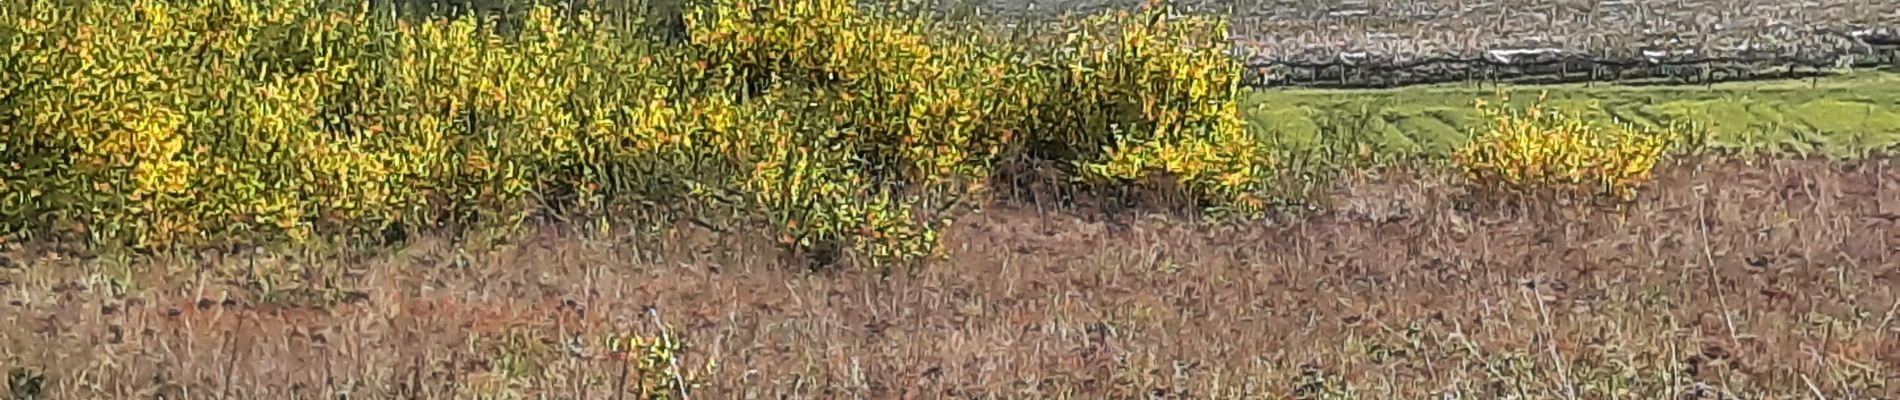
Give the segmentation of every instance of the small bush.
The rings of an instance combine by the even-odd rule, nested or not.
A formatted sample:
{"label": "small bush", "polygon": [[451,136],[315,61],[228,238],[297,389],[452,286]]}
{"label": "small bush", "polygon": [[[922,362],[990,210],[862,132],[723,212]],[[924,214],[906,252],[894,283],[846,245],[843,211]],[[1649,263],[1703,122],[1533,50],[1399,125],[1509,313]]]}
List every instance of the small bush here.
{"label": "small bush", "polygon": [[636,398],[656,400],[680,398],[685,394],[705,387],[717,369],[717,363],[711,360],[706,361],[701,368],[686,370],[689,366],[682,356],[687,347],[679,339],[668,335],[650,336],[634,334],[612,339],[607,345],[614,357],[623,359],[623,379],[629,380],[619,390],[633,389],[638,392]]}
{"label": "small bush", "polygon": [[1576,114],[1545,110],[1541,95],[1535,103],[1521,110],[1504,106],[1494,107],[1481,100],[1476,102],[1477,109],[1492,122],[1488,130],[1477,134],[1472,142],[1456,151],[1455,160],[1472,183],[1486,190],[1516,193],[1547,193],[1605,197],[1623,200],[1632,199],[1640,186],[1649,181],[1651,170],[1678,143],[1695,132],[1692,126],[1672,125],[1656,128],[1640,128],[1632,124],[1600,126]]}

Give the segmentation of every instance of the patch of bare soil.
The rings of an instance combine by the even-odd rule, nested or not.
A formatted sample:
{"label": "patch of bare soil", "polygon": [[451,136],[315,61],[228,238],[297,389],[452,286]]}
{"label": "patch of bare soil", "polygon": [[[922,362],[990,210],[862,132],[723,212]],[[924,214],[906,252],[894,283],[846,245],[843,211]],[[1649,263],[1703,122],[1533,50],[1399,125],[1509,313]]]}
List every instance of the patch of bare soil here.
{"label": "patch of bare soil", "polygon": [[599,344],[613,334],[659,335],[649,308],[690,343],[683,369],[716,358],[719,368],[694,398],[1603,398],[1897,398],[1900,377],[1900,171],[1888,161],[1840,162],[1781,160],[1751,166],[1730,162],[1671,167],[1638,202],[1619,210],[1471,206],[1447,178],[1429,174],[1360,177],[1340,186],[1329,205],[1299,218],[1215,227],[1150,216],[1105,223],[1071,213],[1001,206],[967,217],[952,234],[950,260],[885,276],[872,268],[810,273],[776,265],[764,247],[707,237],[635,240],[629,235],[583,238],[557,230],[496,244],[421,240],[393,256],[356,261],[282,254],[249,254],[169,259],[130,267],[15,252],[0,278],[0,365],[44,380],[36,389],[52,398],[441,398],[532,396],[614,399],[621,363]]}

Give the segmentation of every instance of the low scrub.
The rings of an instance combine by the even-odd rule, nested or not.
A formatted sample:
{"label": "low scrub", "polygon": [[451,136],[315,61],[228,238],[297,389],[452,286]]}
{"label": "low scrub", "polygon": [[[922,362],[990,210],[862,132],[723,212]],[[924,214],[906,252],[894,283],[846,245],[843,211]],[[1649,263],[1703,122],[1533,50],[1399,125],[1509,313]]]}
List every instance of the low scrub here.
{"label": "low scrub", "polygon": [[1457,150],[1453,158],[1473,184],[1486,191],[1522,194],[1557,194],[1629,200],[1635,196],[1639,188],[1650,180],[1652,169],[1680,143],[1698,135],[1697,127],[1677,124],[1651,128],[1625,123],[1610,125],[1593,123],[1577,114],[1545,109],[1541,95],[1533,104],[1521,109],[1509,106],[1508,93],[1499,107],[1478,99],[1475,106],[1489,121],[1488,130],[1478,133],[1469,144]]}

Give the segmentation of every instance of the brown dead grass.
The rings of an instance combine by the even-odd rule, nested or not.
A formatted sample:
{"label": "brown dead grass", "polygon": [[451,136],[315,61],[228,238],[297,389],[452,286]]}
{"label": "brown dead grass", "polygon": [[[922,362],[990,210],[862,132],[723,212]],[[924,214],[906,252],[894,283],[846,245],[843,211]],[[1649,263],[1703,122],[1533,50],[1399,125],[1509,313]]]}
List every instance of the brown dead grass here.
{"label": "brown dead grass", "polygon": [[1783,160],[1752,166],[1726,162],[1672,168],[1626,211],[1468,207],[1442,174],[1364,175],[1338,187],[1329,204],[1302,217],[1227,226],[1192,225],[1161,216],[1104,221],[1078,214],[999,205],[966,218],[952,236],[951,260],[886,276],[870,268],[812,273],[779,266],[764,247],[706,236],[579,235],[555,228],[507,241],[421,239],[390,256],[361,260],[272,252],[166,258],[139,263],[51,258],[49,250],[15,250],[0,277],[0,365],[44,376],[47,398],[361,398],[551,397],[612,399],[620,366],[594,343],[610,334],[659,333],[644,310],[651,307],[689,341],[688,367],[716,358],[715,381],[692,398],[1814,398],[1900,398],[1900,310],[1900,171],[1890,161],[1836,162]]}

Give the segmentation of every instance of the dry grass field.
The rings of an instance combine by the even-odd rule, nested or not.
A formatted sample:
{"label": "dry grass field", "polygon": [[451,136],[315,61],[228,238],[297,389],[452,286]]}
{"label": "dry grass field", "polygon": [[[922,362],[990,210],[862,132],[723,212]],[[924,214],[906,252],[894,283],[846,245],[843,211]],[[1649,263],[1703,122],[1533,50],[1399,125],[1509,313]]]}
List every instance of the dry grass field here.
{"label": "dry grass field", "polygon": [[427,236],[374,256],[321,256],[293,250],[174,256],[136,262],[51,246],[11,245],[0,265],[0,354],[14,398],[539,398],[616,399],[638,396],[625,362],[600,345],[605,338],[633,334],[678,337],[688,344],[677,371],[710,376],[691,398],[1014,398],[1871,399],[1900,397],[1900,313],[1900,168],[1887,159],[1844,162],[1779,159],[1750,163],[1708,160],[1663,168],[1653,188],[1623,210],[1542,204],[1531,208],[1465,198],[1449,175],[1432,172],[1358,174],[1340,181],[1322,203],[1297,217],[1223,225],[1196,224],[1162,214],[1100,213],[1006,201],[966,217],[950,234],[950,259],[908,269],[845,268],[810,272],[779,264],[769,248],[684,229],[660,236],[547,225],[499,238]]}

